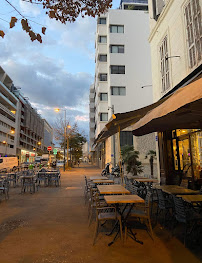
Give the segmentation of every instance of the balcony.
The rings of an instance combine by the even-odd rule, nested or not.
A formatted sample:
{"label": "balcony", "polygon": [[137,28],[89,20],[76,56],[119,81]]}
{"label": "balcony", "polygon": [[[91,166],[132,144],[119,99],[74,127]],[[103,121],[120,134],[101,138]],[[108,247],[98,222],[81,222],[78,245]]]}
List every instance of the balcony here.
{"label": "balcony", "polygon": [[95,94],[94,93],[90,93],[89,99],[90,97],[90,102],[94,102],[95,100]]}

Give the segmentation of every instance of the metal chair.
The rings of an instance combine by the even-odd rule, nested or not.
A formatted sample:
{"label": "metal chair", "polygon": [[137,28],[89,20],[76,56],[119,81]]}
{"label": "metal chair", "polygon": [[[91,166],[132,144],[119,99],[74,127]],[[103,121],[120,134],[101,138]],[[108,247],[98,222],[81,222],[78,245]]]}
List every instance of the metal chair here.
{"label": "metal chair", "polygon": [[40,187],[41,182],[44,182],[44,186],[47,186],[48,184],[48,178],[45,172],[38,172],[37,176],[38,178],[38,184]]}
{"label": "metal chair", "polygon": [[17,181],[17,177],[15,172],[13,173],[11,173],[7,174],[7,179],[9,183],[9,185],[10,187],[12,182],[13,183],[13,187],[16,187]]}
{"label": "metal chair", "polygon": [[9,192],[8,181],[4,180],[0,180],[0,190],[3,195],[4,193],[5,199],[6,200],[10,199],[9,198]]}
{"label": "metal chair", "polygon": [[48,181],[50,186],[52,183],[53,182],[55,182],[55,186],[57,187],[60,186],[60,173],[56,172],[57,173],[52,173],[48,175]]}
{"label": "metal chair", "polygon": [[[144,222],[147,227],[147,229],[148,231],[149,229],[151,238],[154,239],[150,216],[150,208],[151,196],[151,192],[148,192],[145,199],[145,203],[144,205],[140,205],[140,204],[132,209],[126,220],[125,229],[125,238],[124,238],[126,241],[126,236],[129,228],[130,233],[133,237],[134,235],[130,226],[131,225],[131,221],[134,221],[134,218],[137,222],[137,219],[141,221],[142,222]],[[128,213],[128,211],[125,212]]]}
{"label": "metal chair", "polygon": [[[96,214],[96,223],[94,235],[93,245],[95,245],[96,239],[98,235],[98,231],[100,226],[103,226],[106,222],[110,220],[113,221],[118,221],[120,230],[121,238],[122,242],[123,241],[122,224],[122,222],[121,215],[118,214],[116,208],[112,206],[107,206],[107,204],[100,202],[99,195],[98,193],[95,193]],[[102,225],[101,222],[104,222]]]}
{"label": "metal chair", "polygon": [[167,197],[161,189],[156,189],[158,198],[158,203],[156,217],[156,222],[160,213],[159,212],[160,209],[160,212],[164,211],[164,226],[166,221],[166,216],[170,213],[171,214],[173,213],[169,211],[172,210],[173,210],[173,204],[172,200]]}
{"label": "metal chair", "polygon": [[[174,213],[176,221],[180,223],[184,223],[185,224],[184,233],[184,244],[186,247],[187,235],[191,234],[194,228],[198,222],[202,221],[202,214],[201,216],[198,212],[197,214],[196,211],[190,207],[186,206],[185,203],[181,197],[177,197],[173,195],[174,207]],[[188,233],[188,229],[190,228],[190,230]]]}
{"label": "metal chair", "polygon": [[[30,191],[30,193],[35,193],[35,185],[37,182],[36,178],[33,177],[35,176],[24,176],[22,179],[22,184],[21,193],[25,193],[26,191],[26,189]],[[38,186],[37,189],[38,191]]]}

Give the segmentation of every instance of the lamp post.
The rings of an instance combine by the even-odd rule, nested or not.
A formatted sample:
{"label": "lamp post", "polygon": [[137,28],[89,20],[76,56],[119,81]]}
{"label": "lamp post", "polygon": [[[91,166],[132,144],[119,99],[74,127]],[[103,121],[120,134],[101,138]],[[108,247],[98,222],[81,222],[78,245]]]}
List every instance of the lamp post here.
{"label": "lamp post", "polygon": [[68,158],[69,142],[69,135],[67,131],[67,129],[71,129],[71,125],[70,127],[69,122],[67,125],[66,118],[66,109],[64,109],[56,108],[55,111],[56,112],[64,111],[64,172],[65,170],[65,146],[67,143],[67,169],[68,167]]}

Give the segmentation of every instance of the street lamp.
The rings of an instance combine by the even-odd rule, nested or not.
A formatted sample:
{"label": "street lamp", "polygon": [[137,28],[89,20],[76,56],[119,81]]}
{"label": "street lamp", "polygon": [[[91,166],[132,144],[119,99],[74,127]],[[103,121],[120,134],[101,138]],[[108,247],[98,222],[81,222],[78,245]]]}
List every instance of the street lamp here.
{"label": "street lamp", "polygon": [[67,142],[67,169],[68,167],[68,157],[69,143],[69,139],[67,130],[72,128],[71,127],[68,122],[68,125],[66,122],[66,109],[55,108],[55,112],[65,111],[64,112],[64,122],[65,120],[64,127],[64,172],[65,170],[65,145]]}

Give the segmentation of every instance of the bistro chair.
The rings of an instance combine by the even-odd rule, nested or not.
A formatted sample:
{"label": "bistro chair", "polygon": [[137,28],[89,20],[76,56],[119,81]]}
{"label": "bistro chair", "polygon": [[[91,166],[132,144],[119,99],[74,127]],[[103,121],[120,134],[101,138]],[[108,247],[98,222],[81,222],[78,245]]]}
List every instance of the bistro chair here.
{"label": "bistro chair", "polygon": [[92,182],[88,179],[86,178],[88,177],[84,176],[85,181],[84,192],[85,205],[87,201],[90,194],[90,187],[91,183],[89,182]]}
{"label": "bistro chair", "polygon": [[[151,192],[148,192],[146,195],[144,205],[140,205],[140,204],[132,209],[128,216],[125,217],[127,217],[125,227],[125,240],[126,242],[126,237],[129,229],[129,233],[133,236],[134,236],[131,226],[131,222],[139,220],[140,222],[144,223],[147,227],[147,231],[151,232],[150,233],[151,238],[154,239],[150,216],[150,210],[151,194],[152,196]],[[128,211],[125,212],[128,213]]]}
{"label": "bistro chair", "polygon": [[[37,185],[37,180],[38,179],[34,178],[34,176],[29,174],[30,175],[24,176],[22,178],[22,184],[21,193],[24,193],[29,190],[30,192],[31,193],[35,193],[36,183]],[[38,184],[37,186],[37,191],[38,189]]]}
{"label": "bistro chair", "polygon": [[60,173],[59,172],[55,172],[48,175],[49,186],[50,184],[51,186],[52,182],[55,182],[55,186],[57,187],[60,186],[60,182],[61,184],[60,179]]}
{"label": "bistro chair", "polygon": [[17,177],[15,172],[13,172],[8,174],[7,175],[7,179],[10,187],[11,185],[11,183],[13,183],[13,187],[16,187],[17,181]]}
{"label": "bistro chair", "polygon": [[202,222],[202,216],[189,206],[187,206],[181,197],[177,197],[173,195],[174,207],[174,212],[175,218],[177,222],[185,224],[184,233],[184,244],[186,247],[187,236],[191,234],[197,224],[197,223]]}
{"label": "bistro chair", "polygon": [[173,203],[171,199],[166,195],[164,193],[161,189],[156,189],[158,198],[158,203],[156,215],[156,222],[158,218],[158,217],[161,212],[164,212],[164,223],[163,223],[165,226],[166,218],[169,215],[167,214],[172,214],[173,207]]}
{"label": "bistro chair", "polygon": [[41,182],[44,182],[44,186],[47,186],[48,184],[48,178],[45,172],[38,172],[37,176],[38,178],[38,184],[40,187]]}
{"label": "bistro chair", "polygon": [[96,222],[94,236],[93,244],[94,246],[98,235],[98,231],[100,227],[101,226],[102,226],[108,221],[117,221],[119,224],[120,231],[121,237],[122,242],[123,240],[122,225],[122,221],[121,216],[117,211],[115,207],[111,206],[107,206],[107,204],[100,201],[99,194],[97,193],[95,193],[96,214]]}
{"label": "bistro chair", "polygon": [[9,186],[8,188],[9,184],[8,186],[8,181],[4,180],[0,180],[0,189],[1,195],[2,193],[5,197],[5,200],[8,200],[9,198]]}

